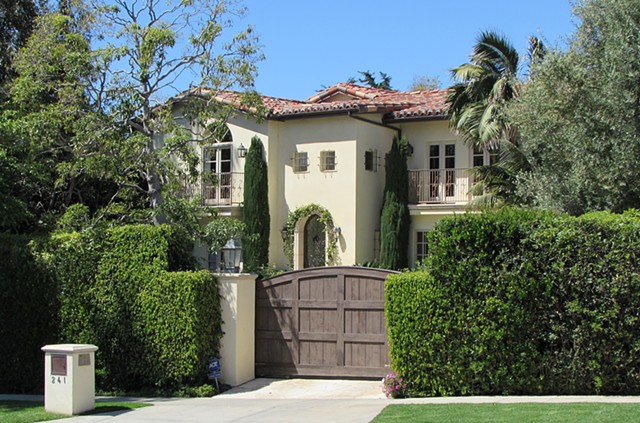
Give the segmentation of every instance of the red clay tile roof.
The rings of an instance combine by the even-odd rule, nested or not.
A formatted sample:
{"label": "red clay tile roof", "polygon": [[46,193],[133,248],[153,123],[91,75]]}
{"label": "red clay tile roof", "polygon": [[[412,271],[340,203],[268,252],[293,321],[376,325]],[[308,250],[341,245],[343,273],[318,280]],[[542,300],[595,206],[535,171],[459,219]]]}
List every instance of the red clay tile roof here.
{"label": "red clay tile roof", "polygon": [[[447,90],[435,90],[404,92],[365,87],[347,83],[340,83],[322,91],[305,101],[292,100],[266,96],[262,96],[263,104],[269,111],[268,118],[279,119],[284,119],[295,116],[309,116],[333,113],[351,112],[356,113],[377,112],[385,114],[387,119],[394,120],[446,117],[446,101]],[[235,92],[227,91],[217,96],[217,100],[236,105],[239,94]]]}

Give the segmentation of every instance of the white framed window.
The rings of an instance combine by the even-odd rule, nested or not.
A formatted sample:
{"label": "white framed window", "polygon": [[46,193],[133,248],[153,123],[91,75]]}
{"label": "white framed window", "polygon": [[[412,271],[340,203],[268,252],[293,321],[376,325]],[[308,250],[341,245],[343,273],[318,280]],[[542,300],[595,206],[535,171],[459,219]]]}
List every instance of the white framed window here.
{"label": "white framed window", "polygon": [[378,164],[378,157],[377,150],[373,149],[374,150],[369,150],[365,151],[365,170],[373,172],[377,172]]}
{"label": "white framed window", "polygon": [[322,172],[335,171],[337,163],[336,162],[336,158],[335,151],[328,150],[330,151],[320,151],[320,169]]}
{"label": "white framed window", "polygon": [[434,200],[438,199],[441,200],[445,197],[451,197],[455,195],[456,169],[456,144],[433,144],[429,146],[428,152],[429,178],[428,184],[429,188],[429,199]]}
{"label": "white framed window", "polygon": [[299,173],[308,172],[309,161],[307,152],[295,152],[292,159],[293,165],[293,172]]}
{"label": "white framed window", "polygon": [[207,201],[223,204],[231,201],[232,161],[232,149],[230,144],[227,143],[205,148],[203,152],[203,172],[202,176],[203,188],[203,198]]}
{"label": "white framed window", "polygon": [[472,154],[472,161],[473,167],[488,165],[495,165],[499,160],[499,152],[498,148],[482,149],[474,146]]}
{"label": "white framed window", "polygon": [[427,257],[428,253],[427,231],[418,231],[416,234],[416,264],[421,263]]}

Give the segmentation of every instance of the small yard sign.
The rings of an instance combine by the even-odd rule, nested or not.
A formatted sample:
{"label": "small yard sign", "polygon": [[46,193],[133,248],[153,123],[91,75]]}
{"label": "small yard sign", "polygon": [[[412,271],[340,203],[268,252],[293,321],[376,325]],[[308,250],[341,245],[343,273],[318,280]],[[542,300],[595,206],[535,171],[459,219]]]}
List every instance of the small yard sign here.
{"label": "small yard sign", "polygon": [[208,376],[209,380],[215,380],[216,387],[219,392],[218,378],[222,378],[222,373],[220,365],[220,359],[213,357],[209,359],[208,370]]}

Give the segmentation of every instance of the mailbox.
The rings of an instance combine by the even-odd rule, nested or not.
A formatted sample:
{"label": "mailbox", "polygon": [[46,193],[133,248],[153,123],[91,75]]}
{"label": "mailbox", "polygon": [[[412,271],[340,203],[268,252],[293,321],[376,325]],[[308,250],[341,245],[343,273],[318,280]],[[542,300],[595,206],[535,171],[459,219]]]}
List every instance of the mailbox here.
{"label": "mailbox", "polygon": [[45,411],[54,413],[70,415],[78,414],[95,409],[95,352],[99,347],[87,344],[59,344],[41,347],[45,354]]}

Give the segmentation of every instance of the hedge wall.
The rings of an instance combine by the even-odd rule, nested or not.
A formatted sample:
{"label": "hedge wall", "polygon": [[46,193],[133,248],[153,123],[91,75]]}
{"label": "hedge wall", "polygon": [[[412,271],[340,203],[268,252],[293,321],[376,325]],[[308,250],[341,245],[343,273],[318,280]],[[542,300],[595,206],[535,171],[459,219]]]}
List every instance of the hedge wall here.
{"label": "hedge wall", "polygon": [[[101,389],[136,389],[148,386],[173,388],[206,382],[206,362],[209,356],[217,354],[222,333],[220,302],[217,280],[207,271],[175,271],[192,269],[191,244],[185,234],[169,226],[131,225],[104,230],[56,234],[44,242],[3,242],[1,248],[15,250],[15,258],[5,262],[0,277],[2,291],[0,315],[8,324],[1,327],[3,339],[20,340],[27,334],[32,341],[17,346],[2,342],[13,362],[0,361],[0,366],[11,365],[19,369],[28,364],[39,363],[32,374],[15,374],[26,390],[42,390],[42,355],[40,347],[48,343],[92,343],[99,347],[96,357],[97,386]],[[0,374],[9,382],[10,374],[0,369]],[[27,363],[26,357],[34,357],[33,362]],[[45,330],[43,321],[52,327]],[[11,383],[7,389],[16,392]]]}
{"label": "hedge wall", "polygon": [[33,244],[28,237],[0,234],[0,388],[0,393],[29,393],[43,389],[44,361],[44,354],[40,349],[43,345],[57,341],[57,319],[58,305],[56,301],[56,283],[49,269],[37,260],[32,253]]}
{"label": "hedge wall", "polygon": [[391,276],[387,285],[386,307],[393,368],[404,377],[415,395],[573,394],[639,394],[640,390],[640,285],[638,258],[640,251],[640,218],[633,215],[592,214],[577,218],[515,210],[495,212],[445,219],[430,233],[426,270]]}

